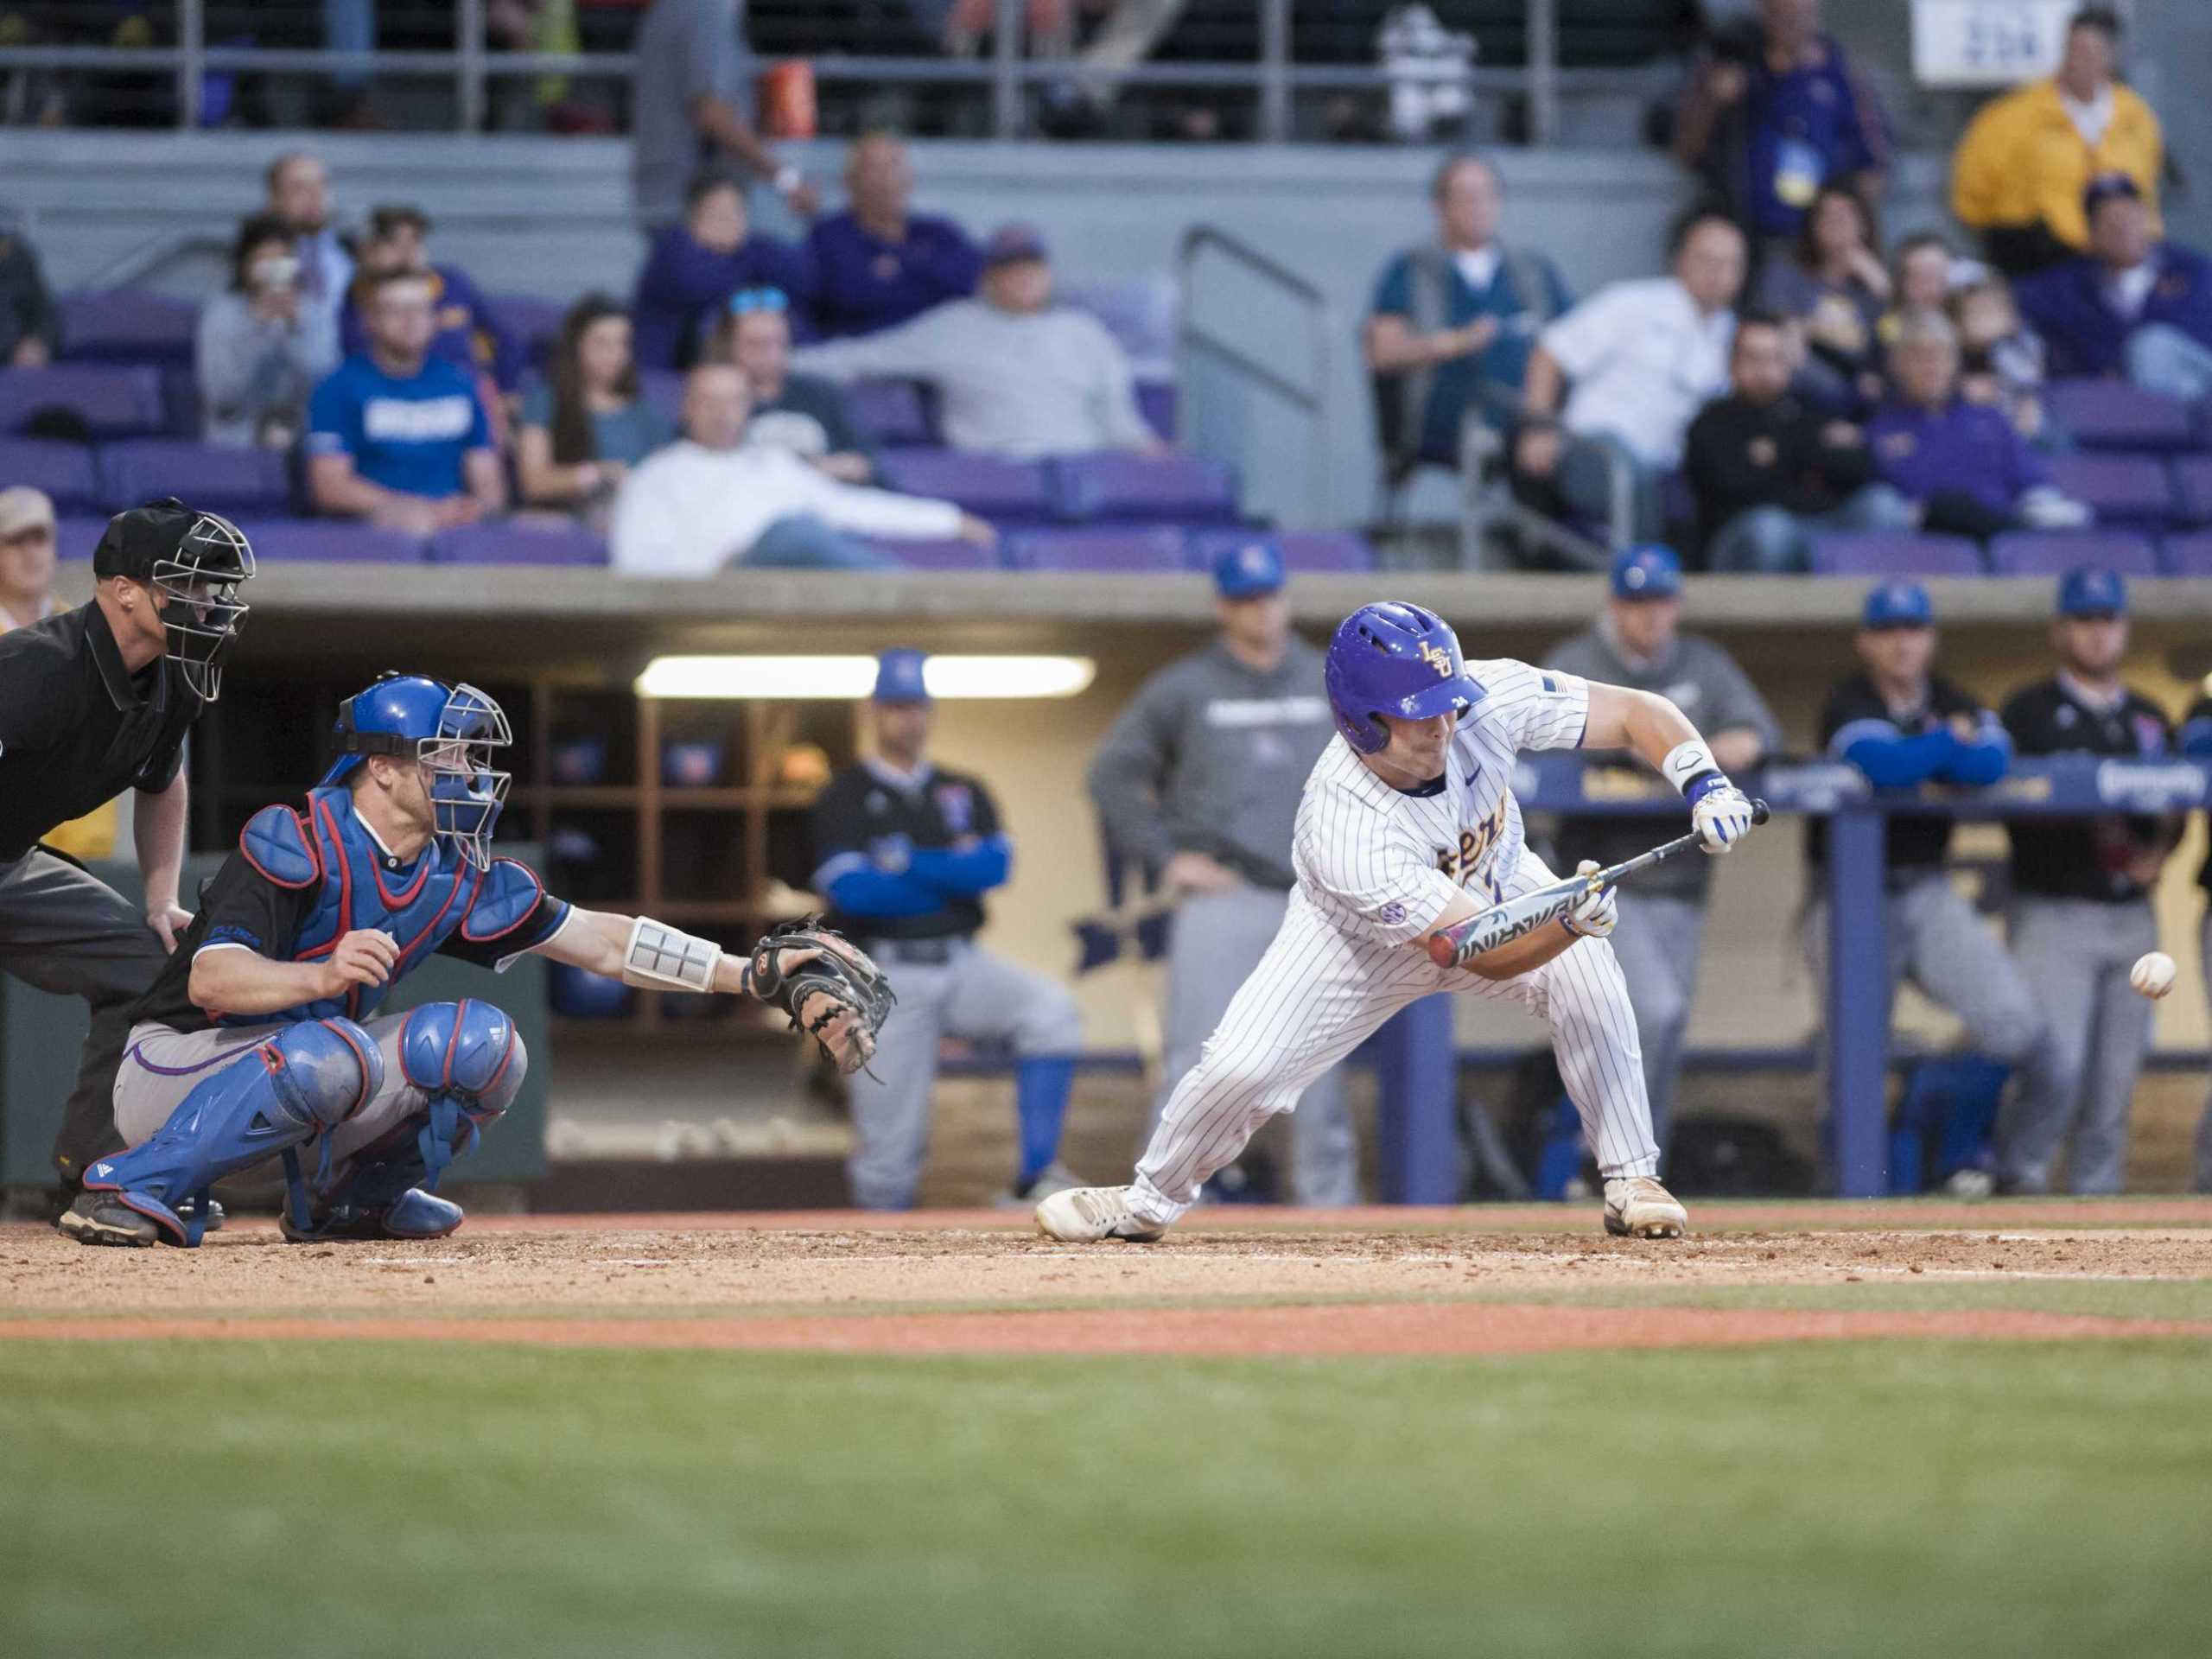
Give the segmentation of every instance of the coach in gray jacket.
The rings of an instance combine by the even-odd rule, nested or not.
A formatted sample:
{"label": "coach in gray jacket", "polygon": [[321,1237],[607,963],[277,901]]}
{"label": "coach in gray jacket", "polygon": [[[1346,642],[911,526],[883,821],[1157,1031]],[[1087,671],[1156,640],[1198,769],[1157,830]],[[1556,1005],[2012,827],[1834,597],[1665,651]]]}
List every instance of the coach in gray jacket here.
{"label": "coach in gray jacket", "polygon": [[[1291,632],[1281,554],[1269,537],[1255,535],[1224,554],[1214,565],[1220,636],[1213,644],[1164,668],[1149,678],[1109,732],[1090,766],[1088,784],[1114,851],[1153,870],[1178,899],[1169,961],[1165,1074],[1169,1088],[1193,1065],[1237,988],[1258,964],[1281,925],[1294,879],[1291,866],[1293,825],[1306,779],[1333,732],[1320,653]],[[1294,1196],[1300,1204],[1336,1206],[1358,1202],[1357,1151],[1339,1072],[1332,1071],[1307,1090],[1293,1118]],[[1149,1115],[1154,1123],[1166,1103],[1163,1094]]]}
{"label": "coach in gray jacket", "polygon": [[[1715,764],[1733,777],[1757,766],[1781,741],[1776,718],[1742,670],[1719,646],[1704,638],[1678,633],[1681,585],[1680,561],[1669,548],[1654,545],[1628,550],[1613,561],[1607,606],[1593,627],[1563,642],[1546,658],[1545,666],[1592,679],[1659,693],[1672,700],[1707,737]],[[1678,858],[1662,863],[1617,890],[1619,920],[1611,941],[1636,1013],[1656,1138],[1663,1154],[1668,1145],[1671,1102],[1695,986],[1711,863],[1702,858]],[[1659,838],[1651,821],[1632,817],[1567,820],[1559,828],[1559,853],[1567,864],[1587,857],[1608,865],[1634,855]],[[1622,764],[1622,756],[1591,755],[1592,765]]]}

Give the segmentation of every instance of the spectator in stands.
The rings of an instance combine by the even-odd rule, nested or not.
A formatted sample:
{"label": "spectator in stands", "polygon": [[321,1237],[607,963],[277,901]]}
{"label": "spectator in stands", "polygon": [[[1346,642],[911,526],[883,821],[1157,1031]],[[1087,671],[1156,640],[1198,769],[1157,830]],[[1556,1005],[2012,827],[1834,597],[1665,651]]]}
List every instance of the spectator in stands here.
{"label": "spectator in stands", "polygon": [[295,238],[295,253],[301,263],[300,286],[306,305],[336,318],[353,278],[354,260],[343,238],[332,227],[332,201],[327,171],[321,161],[306,151],[289,151],[270,163],[265,176],[267,196],[266,211],[283,222]]}
{"label": "spectator in stands", "polygon": [[1913,313],[1904,319],[1891,358],[1896,393],[1870,417],[1866,435],[1879,477],[1919,505],[1923,525],[1930,531],[1982,538],[2014,528],[2073,528],[2088,522],[2088,509],[2057,492],[2043,461],[1999,410],[1963,399],[1958,391],[1960,357],[1956,333],[1941,311]]}
{"label": "spectator in stands", "polygon": [[[2186,712],[2177,741],[2181,753],[2201,761],[2212,762],[2212,695],[2200,697]],[[2212,1194],[2212,1098],[2209,1100],[2195,1135],[2192,1192]],[[2212,852],[2209,852],[2198,875],[2198,884],[2206,893],[2206,907],[2199,927],[2204,987],[2212,995]]]}
{"label": "spectator in stands", "polygon": [[810,216],[818,200],[795,167],[781,161],[764,143],[753,125],[753,83],[757,69],[744,34],[743,0],[654,0],[634,38],[632,175],[633,211],[649,234],[675,226],[686,210],[687,191],[703,167],[736,167],[747,176],[769,181],[796,213]]}
{"label": "spectator in stands", "polygon": [[1840,47],[1821,31],[1821,0],[1761,0],[1757,35],[1726,35],[1700,60],[1678,118],[1675,148],[1679,160],[1707,181],[1748,235],[1762,245],[1784,244],[1796,236],[1823,185],[1843,185],[1870,199],[1880,192],[1890,162],[1890,142],[1879,104]]}
{"label": "spectator in stands", "polygon": [[873,480],[875,466],[874,448],[853,416],[843,391],[832,380],[790,372],[792,345],[786,297],[777,289],[743,289],[733,297],[711,353],[716,361],[734,362],[745,372],[752,397],[752,411],[747,431],[747,443],[779,445],[841,482],[864,484]]}
{"label": "spectator in stands", "polygon": [[629,317],[620,303],[604,294],[591,294],[578,302],[565,315],[550,366],[550,383],[533,385],[524,398],[517,457],[520,494],[526,505],[564,509],[593,521],[603,519],[628,471],[675,437],[674,426],[665,414],[641,394]]}
{"label": "spectator in stands", "polygon": [[1519,411],[1528,365],[1539,331],[1569,306],[1569,295],[1554,264],[1540,254],[1500,243],[1503,183],[1492,164],[1478,156],[1450,156],[1437,168],[1431,190],[1437,237],[1397,253],[1382,272],[1363,340],[1365,360],[1388,406],[1377,405],[1389,473],[1395,485],[1421,463],[1458,467],[1462,422],[1469,414],[1500,429],[1508,428]]}
{"label": "spectator in stands", "polygon": [[1958,219],[1981,231],[1986,257],[2001,273],[2017,278],[2089,249],[2090,232],[2083,209],[2084,191],[2093,179],[2115,172],[2132,179],[2145,200],[2155,235],[2157,182],[2163,162],[2163,140],[2158,119],[2142,97],[2113,79],[2120,38],[2120,22],[2113,8],[2086,6],[2070,22],[2057,74],[2020,88],[1988,104],[1971,124],[1954,157],[1952,204]]}
{"label": "spectator in stands", "polygon": [[2114,174],[2094,181],[2086,194],[2093,249],[2088,257],[2070,260],[2022,280],[2016,289],[2022,314],[2049,346],[2054,372],[2073,376],[2124,376],[2136,385],[2193,402],[2212,390],[2212,261],[2194,249],[2158,238],[2148,204],[2131,178]]}
{"label": "spectator in stands", "polygon": [[981,271],[980,254],[963,228],[950,219],[914,213],[911,209],[912,175],[906,148],[894,135],[880,131],[862,135],[848,152],[845,175],[849,198],[846,209],[817,221],[806,242],[817,281],[814,311],[817,331],[824,339],[870,334],[899,324],[949,299],[967,298],[974,293]]}
{"label": "spectator in stands", "polygon": [[[1655,544],[1624,551],[1612,563],[1609,601],[1593,627],[1560,644],[1544,660],[1548,669],[1659,693],[1675,702],[1704,734],[1713,763],[1736,777],[1758,766],[1783,741],[1778,721],[1744,672],[1722,648],[1705,638],[1679,633],[1682,570],[1673,550]],[[1629,926],[1615,931],[1616,951],[1636,1014],[1656,1140],[1663,1154],[1687,1025],[1694,994],[1712,861],[1676,859],[1618,888],[1616,899],[1628,904]],[[1556,837],[1562,857],[1610,865],[1634,855],[1649,844],[1650,824],[1631,817],[1567,819]],[[1589,763],[1649,773],[1624,753],[1589,753]],[[1779,330],[1770,322],[1765,329],[1771,349],[1780,352]]]}
{"label": "spectator in stands", "polygon": [[61,345],[60,313],[43,276],[35,251],[23,237],[12,213],[0,211],[0,364],[25,369],[44,366],[53,359]]}
{"label": "spectator in stands", "polygon": [[56,609],[53,591],[56,566],[56,517],[52,501],[42,491],[20,484],[0,491],[0,633],[45,619]]}
{"label": "spectator in stands", "polygon": [[1137,409],[1129,362],[1118,342],[1090,313],[1052,305],[1053,276],[1045,245],[1033,226],[1008,224],[994,232],[984,251],[984,273],[977,298],[948,302],[884,333],[800,349],[792,358],[795,368],[842,382],[870,377],[919,378],[934,384],[940,396],[944,433],[956,448],[1034,457],[1119,448],[1150,452],[1160,446]]}
{"label": "spectator in stands", "polygon": [[211,444],[292,449],[303,431],[308,403],[315,386],[337,366],[340,357],[334,320],[327,311],[308,302],[301,289],[302,270],[295,238],[283,220],[264,213],[243,221],[233,244],[230,286],[203,303],[196,330],[194,366],[201,399],[203,438]]}
{"label": "spectator in stands", "polygon": [[1769,314],[1748,313],[1738,322],[1731,357],[1732,392],[1707,405],[1688,430],[1684,471],[1695,498],[1707,566],[1716,572],[1797,574],[1809,567],[1809,538],[1816,531],[1910,528],[1918,517],[1911,504],[1891,487],[1874,481],[1874,465],[1859,429],[1808,406],[1790,391],[1789,343],[1783,325]]}
{"label": "spectator in stands", "polygon": [[1630,523],[1614,528],[1634,540],[1656,540],[1664,529],[1662,480],[1680,464],[1688,429],[1703,404],[1726,390],[1734,319],[1730,310],[1745,280],[1745,246],[1738,227],[1717,213],[1700,211],[1681,220],[1670,240],[1671,276],[1618,283],[1599,291],[1544,330],[1529,364],[1525,399],[1527,413],[1516,437],[1516,486],[1542,508],[1604,520],[1612,510],[1616,478],[1626,483],[1631,504]]}
{"label": "spectator in stands", "polygon": [[[1828,756],[1856,766],[1878,789],[1911,788],[1928,782],[1981,786],[1997,782],[2008,770],[2012,744],[1993,714],[1933,668],[1938,641],[1930,596],[1917,582],[1893,581],[1876,586],[1867,595],[1855,649],[1864,668],[1834,686],[1821,713],[1817,740]],[[2000,1065],[2020,1068],[2024,1085],[2037,1076],[2049,1052],[2044,1021],[2011,954],[1946,874],[1953,819],[1896,812],[1884,826],[1887,880],[1883,893],[1888,982],[1881,990],[1885,1011],[1893,1007],[1897,982],[1908,977],[1930,1001],[1958,1015],[1974,1047]],[[1810,881],[1804,944],[1815,985],[1827,982],[1828,825],[1817,815],[1806,821],[1806,850]]]}
{"label": "spectator in stands", "polygon": [[2044,449],[2064,447],[2064,435],[2055,429],[2043,404],[2046,357],[2044,341],[2023,323],[2008,285],[1993,273],[1956,290],[1947,310],[1959,334],[1961,355],[1961,392],[1967,398],[2000,409],[2024,438]]}
{"label": "spectator in stands", "polygon": [[750,231],[745,194],[735,181],[724,175],[705,174],[691,181],[684,220],[655,233],[646,263],[639,273],[632,308],[637,360],[645,369],[683,368],[695,361],[703,343],[702,334],[714,326],[730,296],[744,288],[778,288],[802,309],[810,303],[815,285],[810,264],[802,251]]}
{"label": "spectator in stands", "polygon": [[1887,353],[1894,348],[1904,319],[1915,314],[1947,311],[1953,291],[1965,282],[1979,279],[1983,268],[1959,258],[1941,232],[1923,232],[1909,236],[1898,244],[1893,259],[1891,307],[1878,321],[1877,330],[1885,369]]}
{"label": "spectator in stands", "polygon": [[1872,211],[1853,189],[1828,184],[1816,196],[1789,257],[1770,259],[1758,283],[1758,308],[1790,321],[1801,333],[1808,356],[1798,374],[1803,391],[1838,410],[1853,409],[1878,395],[1879,346],[1876,327],[1893,289],[1879,251],[1879,236]]}
{"label": "spectator in stands", "polygon": [[503,394],[518,391],[524,366],[522,347],[493,313],[486,297],[464,271],[454,266],[433,263],[427,245],[431,222],[420,208],[408,205],[383,205],[372,210],[367,237],[360,249],[359,272],[340,315],[340,346],[346,356],[358,355],[367,348],[367,334],[361,305],[362,280],[392,271],[408,271],[424,276],[432,284],[436,328],[429,347],[431,353],[486,379]]}
{"label": "spectator in stands", "polygon": [[751,397],[744,373],[733,364],[702,363],[687,376],[683,409],[685,438],[651,456],[630,474],[615,501],[610,540],[614,569],[636,575],[705,576],[728,565],[865,569],[889,567],[893,562],[850,539],[849,533],[921,539],[966,538],[988,545],[995,539],[992,529],[951,504],[841,483],[779,446],[745,443]]}
{"label": "spectator in stands", "polygon": [[[2040,1194],[2050,1189],[2052,1160],[2070,1135],[2069,1183],[2075,1194],[2114,1194],[2125,1186],[2130,1107],[2151,1032],[2151,1004],[2129,988],[2131,966],[2160,939],[2151,895],[2184,823],[2179,813],[2159,816],[2072,817],[2011,823],[2011,950],[2050,1029],[2050,1061],[1998,1119],[1998,1183],[2005,1191]],[[2147,758],[2171,753],[2174,732],[2158,704],[2129,689],[2120,677],[2129,637],[2126,583],[2116,571],[2081,566],[2060,581],[2050,636],[2059,664],[2056,676],[2018,691],[2002,705],[2003,722],[2020,755]]]}
{"label": "spectator in stands", "polygon": [[308,474],[310,496],[318,512],[358,518],[420,536],[474,521],[505,506],[505,477],[474,377],[428,349],[436,328],[431,279],[413,271],[390,271],[374,277],[366,299],[367,351],[347,359],[316,389],[310,402]]}

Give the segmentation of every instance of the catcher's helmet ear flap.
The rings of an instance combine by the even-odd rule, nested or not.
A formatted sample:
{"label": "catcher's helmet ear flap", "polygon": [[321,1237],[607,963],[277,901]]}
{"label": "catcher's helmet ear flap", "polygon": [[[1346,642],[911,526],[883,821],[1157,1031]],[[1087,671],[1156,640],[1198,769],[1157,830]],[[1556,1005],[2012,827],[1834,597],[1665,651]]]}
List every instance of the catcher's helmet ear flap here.
{"label": "catcher's helmet ear flap", "polygon": [[1338,728],[1355,751],[1370,755],[1388,746],[1389,734],[1379,716],[1421,719],[1470,708],[1484,694],[1482,686],[1469,677],[1455,632],[1439,616],[1420,607],[1395,601],[1367,605],[1346,618],[1334,634],[1325,661],[1325,682]]}

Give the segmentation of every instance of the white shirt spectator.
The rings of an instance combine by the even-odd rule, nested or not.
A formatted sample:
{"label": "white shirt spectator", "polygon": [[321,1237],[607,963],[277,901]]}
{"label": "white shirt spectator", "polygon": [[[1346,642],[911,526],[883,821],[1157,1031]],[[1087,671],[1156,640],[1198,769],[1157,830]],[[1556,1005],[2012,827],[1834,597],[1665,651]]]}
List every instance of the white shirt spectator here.
{"label": "white shirt spectator", "polygon": [[750,444],[734,449],[709,449],[686,439],[649,456],[628,474],[615,501],[610,534],[613,568],[630,575],[705,576],[744,555],[773,522],[789,516],[812,515],[835,528],[855,533],[920,539],[950,538],[962,533],[963,514],[950,503],[840,483],[781,448]]}
{"label": "white shirt spectator", "polygon": [[1611,435],[1648,467],[1668,470],[1679,464],[1688,426],[1707,402],[1726,392],[1734,315],[1725,309],[1702,315],[1681,282],[1672,276],[1618,283],[1602,289],[1547,327],[1541,343],[1573,382],[1562,423],[1576,435]]}

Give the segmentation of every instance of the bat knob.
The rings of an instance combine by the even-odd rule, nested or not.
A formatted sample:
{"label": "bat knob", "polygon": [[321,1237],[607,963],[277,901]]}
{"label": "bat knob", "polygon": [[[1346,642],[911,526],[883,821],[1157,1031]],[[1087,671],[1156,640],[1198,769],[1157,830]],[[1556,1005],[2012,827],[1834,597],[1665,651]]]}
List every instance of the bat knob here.
{"label": "bat knob", "polygon": [[1751,804],[1751,823],[1756,826],[1766,824],[1771,816],[1768,804],[1763,799],[1755,799]]}

